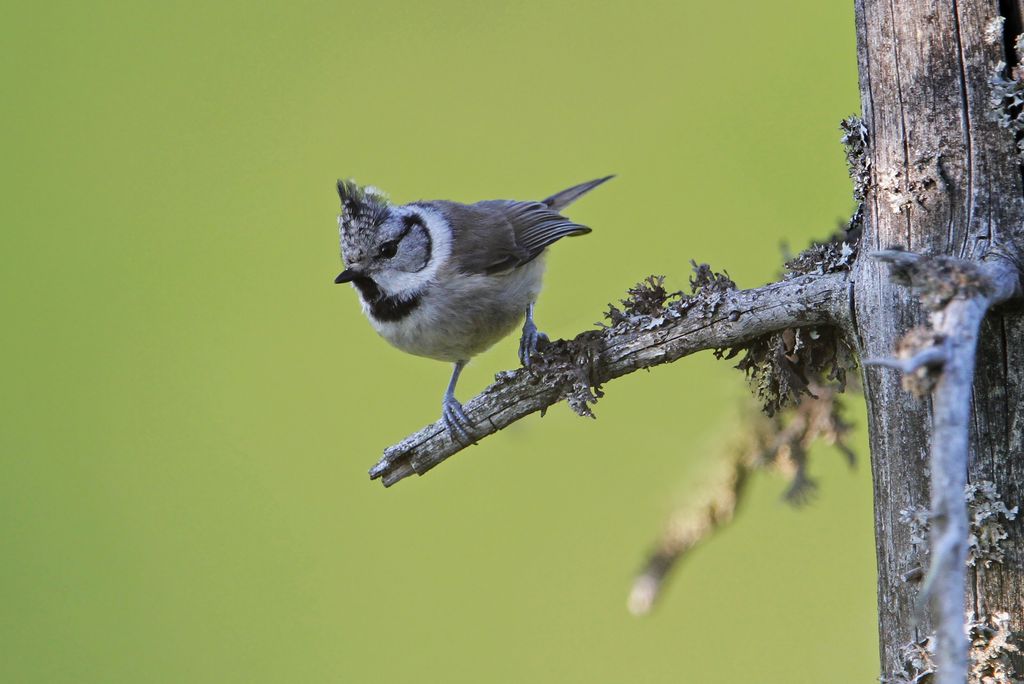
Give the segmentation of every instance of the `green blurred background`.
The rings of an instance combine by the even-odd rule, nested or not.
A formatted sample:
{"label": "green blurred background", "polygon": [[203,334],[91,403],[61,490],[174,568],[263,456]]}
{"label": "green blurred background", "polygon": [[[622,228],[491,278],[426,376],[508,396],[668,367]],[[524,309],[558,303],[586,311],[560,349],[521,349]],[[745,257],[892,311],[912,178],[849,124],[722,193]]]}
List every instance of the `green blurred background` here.
{"label": "green blurred background", "polygon": [[[338,269],[335,178],[350,176],[386,189],[395,200],[535,198],[609,172],[619,176],[569,212],[595,232],[554,248],[537,320],[553,336],[569,336],[592,325],[627,286],[654,272],[684,287],[691,257],[728,270],[742,287],[774,278],[782,240],[796,247],[828,233],[852,208],[836,124],[858,108],[852,4],[805,0],[776,3],[445,2],[8,3],[2,20],[4,152],[2,270],[3,425],[0,434],[0,681],[9,682],[865,682],[876,678],[874,570],[867,450],[853,473],[827,446],[816,451],[811,473],[822,485],[815,504],[797,511],[780,502],[783,481],[759,476],[737,522],[684,563],[654,615],[638,620],[625,611],[626,589],[668,512],[701,484],[724,440],[743,428],[734,418],[746,392],[740,374],[707,354],[611,383],[592,423],[562,407],[520,423],[419,478],[385,491],[365,475],[384,447],[436,418],[449,367],[402,354],[378,339],[361,316],[354,291],[330,283]],[[465,400],[516,361],[514,338],[473,361],[459,386]]]}

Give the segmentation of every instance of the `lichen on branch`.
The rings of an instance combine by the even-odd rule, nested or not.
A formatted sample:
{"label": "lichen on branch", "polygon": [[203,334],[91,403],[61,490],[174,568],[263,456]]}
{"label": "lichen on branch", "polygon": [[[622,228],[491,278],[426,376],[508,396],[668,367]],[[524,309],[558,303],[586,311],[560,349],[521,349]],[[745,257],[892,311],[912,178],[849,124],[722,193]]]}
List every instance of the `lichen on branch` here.
{"label": "lichen on branch", "polygon": [[[745,347],[759,338],[788,329],[820,329],[843,324],[848,315],[848,272],[798,275],[751,290],[737,290],[729,275],[712,271],[708,266],[695,264],[689,293],[667,291],[661,277],[648,277],[629,290],[620,307],[610,306],[606,317],[611,324],[581,333],[571,340],[557,340],[546,345],[530,367],[497,374],[496,382],[463,406],[476,429],[472,437],[477,441],[535,412],[541,412],[564,399],[580,415],[593,416],[592,406],[602,395],[606,382],[638,370],[674,361],[695,351]],[[423,474],[468,445],[453,441],[440,420],[386,450],[369,475],[389,486],[413,474]]]}

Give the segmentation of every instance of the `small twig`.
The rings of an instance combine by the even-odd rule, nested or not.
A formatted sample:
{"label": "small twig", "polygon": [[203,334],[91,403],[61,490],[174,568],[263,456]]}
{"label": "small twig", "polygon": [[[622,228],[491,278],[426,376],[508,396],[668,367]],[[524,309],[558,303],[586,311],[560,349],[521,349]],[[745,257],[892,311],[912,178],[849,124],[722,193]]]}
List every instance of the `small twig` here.
{"label": "small twig", "polygon": [[866,254],[870,257],[882,262],[891,264],[895,267],[900,268],[907,268],[919,262],[922,257],[917,253],[900,250],[880,250]]}
{"label": "small twig", "polygon": [[946,362],[947,350],[943,347],[932,346],[922,350],[911,357],[906,359],[890,358],[881,358],[867,359],[862,362],[864,366],[877,366],[886,367],[898,370],[905,374],[910,374],[922,368],[936,368],[941,366]]}
{"label": "small twig", "polygon": [[[552,342],[538,358],[537,369],[521,369],[500,374],[497,381],[463,406],[476,430],[472,437],[478,441],[531,414],[543,410],[567,397],[579,403],[578,388],[566,387],[565,366],[577,365],[577,374],[589,377],[587,391],[626,374],[673,361],[697,351],[737,346],[771,332],[799,326],[834,325],[846,320],[849,275],[845,273],[801,276],[749,290],[716,291],[712,304],[701,309],[691,299],[685,310],[676,317],[647,316],[637,323],[624,322],[609,328],[582,333],[573,340]],[[440,420],[386,450],[381,460],[370,471],[370,476],[389,486],[413,474],[423,474],[467,445],[452,440]],[[543,370],[548,366],[561,369],[558,377]]]}

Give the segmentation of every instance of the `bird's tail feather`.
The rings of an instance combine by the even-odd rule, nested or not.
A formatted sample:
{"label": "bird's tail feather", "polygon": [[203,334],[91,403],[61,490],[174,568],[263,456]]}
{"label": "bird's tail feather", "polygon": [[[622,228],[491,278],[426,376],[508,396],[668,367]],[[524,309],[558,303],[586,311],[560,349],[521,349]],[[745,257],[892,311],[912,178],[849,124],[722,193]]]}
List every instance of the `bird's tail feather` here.
{"label": "bird's tail feather", "polygon": [[610,175],[605,177],[579,184],[557,193],[542,201],[547,206],[556,211],[560,211],[569,205],[583,195],[614,177],[614,175]]}

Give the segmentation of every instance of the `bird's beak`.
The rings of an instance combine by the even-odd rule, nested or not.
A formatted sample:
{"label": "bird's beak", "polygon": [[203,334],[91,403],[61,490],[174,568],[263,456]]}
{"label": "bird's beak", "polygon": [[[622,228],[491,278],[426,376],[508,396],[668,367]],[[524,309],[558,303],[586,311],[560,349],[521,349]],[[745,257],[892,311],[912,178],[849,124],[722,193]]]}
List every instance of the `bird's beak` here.
{"label": "bird's beak", "polygon": [[361,275],[361,273],[353,269],[346,269],[335,278],[334,283],[337,284],[347,283],[352,281]]}

